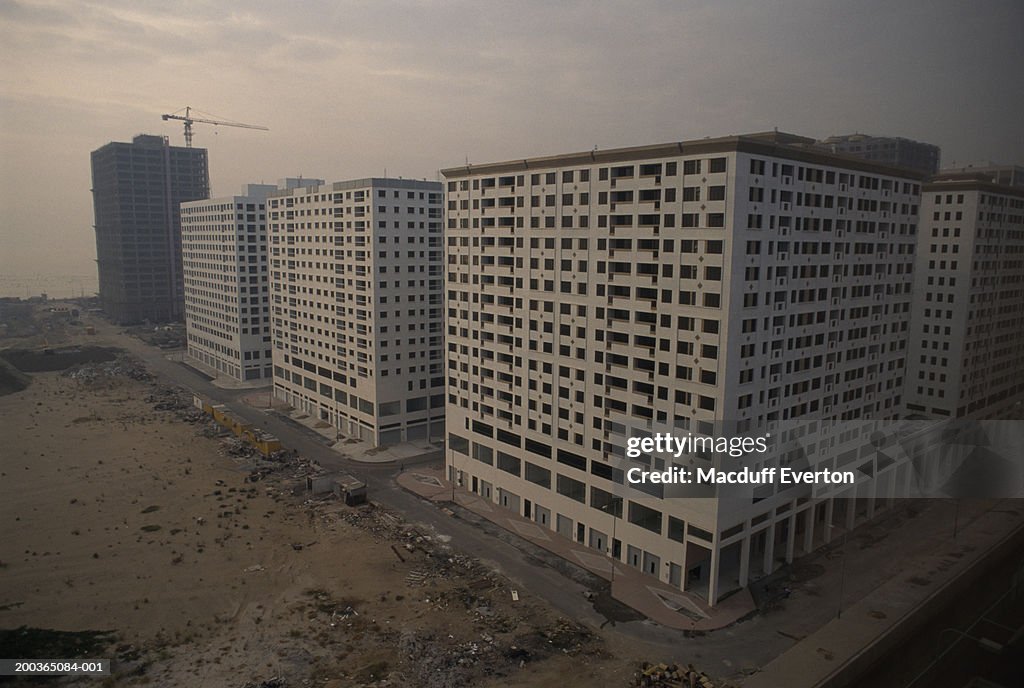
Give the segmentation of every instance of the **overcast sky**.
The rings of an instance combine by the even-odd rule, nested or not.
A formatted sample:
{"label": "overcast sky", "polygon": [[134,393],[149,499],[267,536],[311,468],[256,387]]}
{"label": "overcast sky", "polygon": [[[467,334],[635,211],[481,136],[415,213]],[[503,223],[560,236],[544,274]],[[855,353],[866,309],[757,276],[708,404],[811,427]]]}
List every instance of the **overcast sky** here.
{"label": "overcast sky", "polygon": [[1024,4],[1021,0],[965,1],[772,0],[683,2],[463,1],[406,2],[321,0],[259,2],[0,0],[0,278],[25,272],[94,274],[89,152],[111,140],[127,141],[137,133],[163,134],[183,146],[181,122],[162,122],[160,115],[189,105],[221,118],[268,126],[269,132],[195,125],[195,145],[209,148],[213,196],[236,194],[241,184],[301,175],[336,180],[376,175],[436,178],[438,168],[530,156],[778,129],[814,137],[857,131],[908,137],[941,145],[944,164],[985,161],[1024,163]]}

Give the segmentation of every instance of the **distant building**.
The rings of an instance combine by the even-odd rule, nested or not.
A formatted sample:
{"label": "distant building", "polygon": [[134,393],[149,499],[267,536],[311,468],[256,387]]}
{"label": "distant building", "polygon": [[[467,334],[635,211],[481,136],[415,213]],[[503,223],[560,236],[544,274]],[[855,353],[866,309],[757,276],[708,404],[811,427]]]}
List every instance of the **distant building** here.
{"label": "distant building", "polygon": [[112,142],[92,152],[91,163],[100,300],[107,315],[118,324],[179,320],[184,316],[184,295],[179,208],[181,202],[206,198],[209,189],[207,150],[170,146],[166,137],[140,134],[130,143]]}
{"label": "distant building", "polygon": [[877,163],[913,170],[927,174],[936,174],[939,169],[941,152],[938,146],[899,137],[888,137],[859,134],[850,134],[830,137],[818,142],[817,146],[835,153],[853,156]]}
{"label": "distant building", "polygon": [[188,353],[190,357],[221,374],[243,381],[272,377],[269,315],[268,262],[265,199],[277,186],[248,184],[244,187],[241,195],[181,203],[181,215],[185,310]]}
{"label": "distant building", "polygon": [[383,444],[444,437],[444,265],[442,184],[435,182],[375,178],[324,184],[320,182],[272,193],[268,199],[274,386],[274,396],[337,428],[338,435]]}
{"label": "distant building", "polygon": [[914,276],[914,302],[905,403],[910,413],[939,418],[1000,418],[1017,402],[1024,401],[1024,205],[1024,187],[992,184],[988,173],[978,172],[939,175],[924,185],[922,192],[921,218]]}
{"label": "distant building", "polygon": [[995,184],[1003,186],[1024,187],[1024,166],[1016,165],[999,165],[991,163],[985,164],[976,164],[959,167],[944,168],[941,172],[942,175],[962,174],[981,175],[988,179]]}

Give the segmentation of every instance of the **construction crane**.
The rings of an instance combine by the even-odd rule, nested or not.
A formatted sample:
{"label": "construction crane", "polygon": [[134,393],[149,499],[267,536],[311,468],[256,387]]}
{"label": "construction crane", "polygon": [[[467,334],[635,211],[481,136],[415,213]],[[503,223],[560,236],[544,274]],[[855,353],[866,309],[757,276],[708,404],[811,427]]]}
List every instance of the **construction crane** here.
{"label": "construction crane", "polygon": [[260,130],[269,131],[267,127],[230,121],[224,121],[193,117],[191,115],[192,107],[186,106],[184,116],[176,113],[162,115],[162,120],[179,120],[184,122],[184,136],[187,148],[191,148],[193,136],[192,125],[195,123],[204,123],[208,124]]}

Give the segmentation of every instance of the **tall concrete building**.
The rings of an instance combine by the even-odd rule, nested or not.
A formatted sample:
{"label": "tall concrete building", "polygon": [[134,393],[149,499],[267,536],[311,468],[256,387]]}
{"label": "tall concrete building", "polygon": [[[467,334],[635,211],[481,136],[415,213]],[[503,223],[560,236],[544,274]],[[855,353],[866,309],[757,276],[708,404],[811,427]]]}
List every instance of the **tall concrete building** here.
{"label": "tall concrete building", "polygon": [[272,185],[248,184],[242,190],[241,195],[181,203],[181,216],[187,343],[188,355],[195,361],[219,374],[242,381],[272,378],[272,355],[269,308],[269,267],[265,201],[268,194],[278,188]]}
{"label": "tall concrete building", "polygon": [[1024,401],[1024,200],[1024,187],[995,184],[989,171],[970,171],[937,175],[924,184],[921,208],[921,228],[915,273],[910,365],[905,397],[909,412],[937,418],[1004,418],[1015,404]]}
{"label": "tall concrete building", "polygon": [[[651,576],[711,601],[815,547],[889,502],[856,486],[808,495],[769,491],[746,500],[724,500],[714,491],[698,499],[674,498],[659,485],[632,486],[623,477],[630,467],[661,470],[672,466],[648,454],[631,461],[624,454],[625,440],[668,428],[680,434],[751,433],[783,423],[813,419],[852,421],[899,418],[907,346],[920,182],[911,172],[823,152],[808,138],[768,133],[535,158],[447,169],[447,471],[457,484]],[[869,467],[883,481],[907,480],[907,466],[890,462]],[[681,458],[683,466],[706,465],[704,455]]]}
{"label": "tall concrete building", "polygon": [[180,320],[184,314],[184,290],[179,209],[182,202],[207,198],[209,191],[207,150],[171,146],[165,136],[139,135],[130,143],[112,142],[92,152],[91,160],[100,301],[107,315],[116,322],[123,324]]}
{"label": "tall concrete building", "polygon": [[335,427],[340,436],[384,445],[444,436],[443,307],[443,188],[440,183],[386,178],[369,178],[276,191],[268,197],[271,274],[271,305],[275,396]]}
{"label": "tall concrete building", "polygon": [[900,137],[874,136],[859,133],[855,134],[832,136],[815,144],[834,153],[845,154],[881,164],[905,168],[927,174],[935,174],[939,170],[941,151],[938,146]]}

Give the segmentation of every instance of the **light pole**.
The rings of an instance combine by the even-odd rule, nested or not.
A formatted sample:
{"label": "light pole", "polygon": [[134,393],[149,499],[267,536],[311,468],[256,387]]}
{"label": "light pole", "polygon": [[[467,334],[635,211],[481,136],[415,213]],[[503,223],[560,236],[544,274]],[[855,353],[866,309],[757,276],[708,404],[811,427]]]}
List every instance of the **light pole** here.
{"label": "light pole", "polygon": [[624,502],[622,497],[614,496],[600,509],[607,512],[612,516],[613,521],[613,525],[611,537],[611,541],[609,544],[609,553],[613,561],[611,565],[610,588],[614,586],[615,570],[614,561],[617,560],[614,553],[614,549],[616,538],[616,531],[617,519],[615,511],[613,507],[617,501],[620,505]]}

